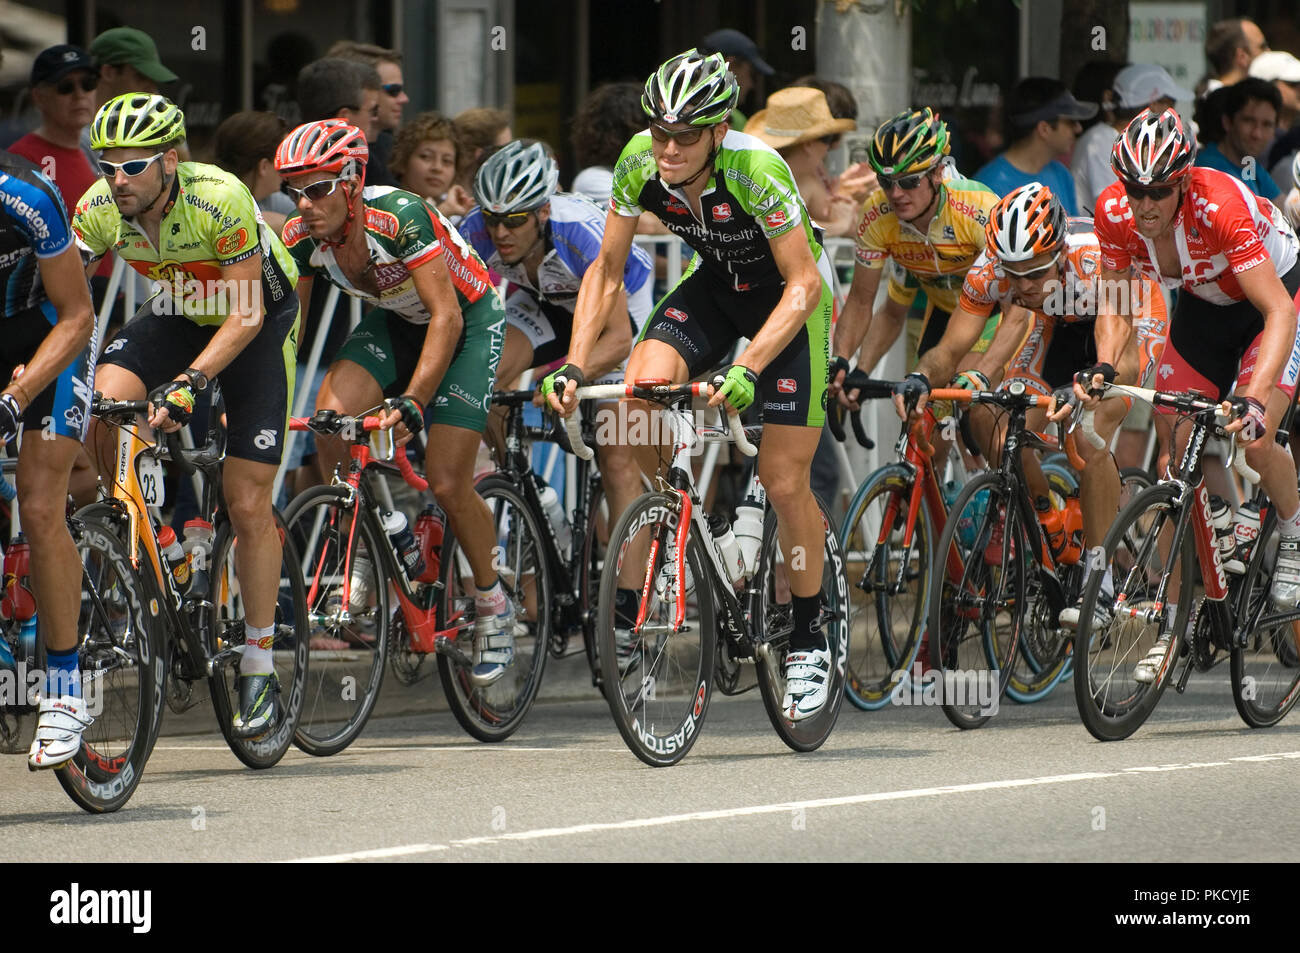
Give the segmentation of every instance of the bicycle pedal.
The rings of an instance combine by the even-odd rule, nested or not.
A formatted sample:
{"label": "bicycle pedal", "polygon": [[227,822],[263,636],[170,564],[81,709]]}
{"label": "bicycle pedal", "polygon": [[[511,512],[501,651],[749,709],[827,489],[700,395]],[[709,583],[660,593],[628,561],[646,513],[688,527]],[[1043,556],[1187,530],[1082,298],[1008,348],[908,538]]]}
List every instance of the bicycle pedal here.
{"label": "bicycle pedal", "polygon": [[470,657],[462,650],[447,636],[439,636],[435,642],[435,653],[451,659],[461,666],[470,667],[473,663]]}

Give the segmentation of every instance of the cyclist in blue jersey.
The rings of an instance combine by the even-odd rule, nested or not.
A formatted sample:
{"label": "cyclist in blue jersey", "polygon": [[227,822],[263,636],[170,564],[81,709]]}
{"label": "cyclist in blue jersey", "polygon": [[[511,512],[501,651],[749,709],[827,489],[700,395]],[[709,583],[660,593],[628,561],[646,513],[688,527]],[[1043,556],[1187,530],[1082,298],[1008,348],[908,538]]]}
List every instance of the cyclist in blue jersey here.
{"label": "cyclist in blue jersey", "polygon": [[0,284],[4,289],[5,334],[0,347],[0,378],[9,381],[0,394],[0,442],[15,438],[21,422],[29,433],[18,456],[17,483],[23,530],[30,543],[30,577],[49,665],[28,765],[34,769],[58,767],[73,757],[80,748],[82,731],[93,721],[81,690],[77,628],[81,571],[80,560],[65,520],[69,475],[85,434],[92,391],[95,325],[89,287],[64,204],[56,187],[28,161],[0,151]]}
{"label": "cyclist in blue jersey", "polygon": [[[556,192],[559,168],[540,142],[512,141],[494,153],[481,165],[474,182],[475,205],[458,226],[462,235],[496,273],[508,281],[505,297],[507,329],[502,357],[496,373],[498,382],[510,381],[529,368],[550,365],[568,353],[574,311],[582,278],[599,254],[605,221],[600,209],[582,196]],[[639,332],[653,305],[653,263],[645,250],[634,246],[625,263],[622,290],[609,302],[614,308],[602,316],[603,325],[590,352],[588,370],[600,383],[622,381],[633,333]],[[642,490],[640,471],[630,445],[602,444],[598,446],[599,465],[611,512],[620,513]],[[598,407],[598,414],[617,413],[613,406]],[[500,441],[495,428],[489,424],[489,433]]]}
{"label": "cyclist in blue jersey", "polygon": [[[822,628],[823,522],[810,485],[810,465],[825,420],[831,308],[829,267],[789,168],[777,152],[756,138],[730,130],[727,120],[736,101],[737,86],[722,57],[692,50],[669,59],[647,81],[642,101],[650,127],[629,141],[616,166],[600,255],[585,274],[575,313],[569,362],[543,384],[553,408],[572,414],[574,388],[583,383],[595,339],[620,290],[639,214],[650,210],[696,251],[685,276],[659,304],[646,324],[628,362],[628,379],[663,378],[681,383],[721,366],[721,381],[710,401],[715,407],[725,401],[740,412],[761,398],[765,427],[757,468],[778,519],[789,574],[794,625],[785,662],[784,716],[795,722],[816,714],[826,703],[832,655]],[[737,339],[750,339],[733,364],[724,364]],[[657,446],[641,460],[650,474],[657,468]]]}

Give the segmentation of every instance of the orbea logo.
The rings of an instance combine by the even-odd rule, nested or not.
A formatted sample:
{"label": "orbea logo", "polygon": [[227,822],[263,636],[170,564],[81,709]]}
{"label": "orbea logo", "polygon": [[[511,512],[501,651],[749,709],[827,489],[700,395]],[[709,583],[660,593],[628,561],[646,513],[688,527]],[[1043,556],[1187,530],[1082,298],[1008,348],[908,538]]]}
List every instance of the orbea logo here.
{"label": "orbea logo", "polygon": [[79,925],[130,925],[134,933],[149,933],[151,928],[151,890],[82,890],[75,881],[68,890],[56,890],[51,895],[50,922],[54,924]]}

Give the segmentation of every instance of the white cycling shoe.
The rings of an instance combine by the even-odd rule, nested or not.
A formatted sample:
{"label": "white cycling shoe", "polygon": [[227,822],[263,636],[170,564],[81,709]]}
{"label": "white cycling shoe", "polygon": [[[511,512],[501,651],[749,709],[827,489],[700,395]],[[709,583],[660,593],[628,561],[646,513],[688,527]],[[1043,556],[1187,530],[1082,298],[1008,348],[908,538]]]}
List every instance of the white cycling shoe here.
{"label": "white cycling shoe", "polygon": [[84,730],[95,720],[89,716],[86,699],[67,695],[62,695],[56,698],[45,697],[41,700],[35,738],[30,749],[28,765],[31,770],[54,768],[60,767],[75,756],[80,749]]}
{"label": "white cycling shoe", "polygon": [[1134,672],[1134,680],[1144,685],[1154,683],[1169,652],[1171,635],[1164,635],[1159,638],[1145,657],[1136,664]]}
{"label": "white cycling shoe", "polygon": [[828,701],[832,656],[828,648],[787,652],[785,659],[786,688],[782,704],[782,712],[789,721],[797,722],[816,715]]}
{"label": "white cycling shoe", "polygon": [[474,628],[472,666],[470,673],[471,683],[476,687],[486,687],[498,681],[513,663],[515,650],[515,616],[513,604],[508,601],[506,611],[500,614],[482,616],[476,620]]}

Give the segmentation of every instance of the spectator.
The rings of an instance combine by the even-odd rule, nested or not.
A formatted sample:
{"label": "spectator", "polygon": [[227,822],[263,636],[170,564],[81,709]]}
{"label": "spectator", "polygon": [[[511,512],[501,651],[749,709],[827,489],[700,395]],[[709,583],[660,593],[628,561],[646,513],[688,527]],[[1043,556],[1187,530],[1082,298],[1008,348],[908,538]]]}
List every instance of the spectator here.
{"label": "spectator", "polygon": [[1297,152],[1292,158],[1291,176],[1294,183],[1287,195],[1284,205],[1284,212],[1293,228],[1300,230],[1300,152]]}
{"label": "spectator", "polygon": [[1085,133],[1097,123],[1111,123],[1118,104],[1118,99],[1114,91],[1114,83],[1117,73],[1128,64],[1106,60],[1092,60],[1085,64],[1075,78],[1073,94],[1080,102],[1096,102],[1099,106],[1099,110],[1094,120],[1082,122]]}
{"label": "spectator", "polygon": [[214,135],[214,163],[236,176],[247,186],[268,225],[279,235],[288,216],[293,214],[295,206],[280,190],[281,179],[274,165],[275,152],[288,127],[283,119],[271,112],[259,111],[240,111],[226,118],[217,128]]}
{"label": "spectator", "polygon": [[1262,79],[1247,78],[1210,95],[1222,98],[1222,113],[1219,118],[1222,135],[1210,139],[1198,152],[1194,164],[1229,173],[1242,181],[1255,193],[1272,201],[1278,199],[1281,192],[1258,157],[1265,153],[1273,139],[1277,116],[1281,108],[1281,96],[1274,85]]}
{"label": "spectator", "polygon": [[38,127],[12,144],[8,150],[31,161],[57,186],[70,213],[97,178],[97,172],[80,143],[82,134],[88,127],[95,114],[98,73],[89,54],[79,47],[64,44],[53,46],[41,52],[34,61],[30,76],[31,96],[41,118]]}
{"label": "spectator", "polygon": [[1080,121],[1091,118],[1099,110],[1096,103],[1078,101],[1059,80],[1041,77],[1029,77],[1019,82],[1012,91],[1006,108],[1009,147],[977,172],[974,178],[1002,196],[1025,184],[1036,181],[1046,184],[1059,199],[1069,215],[1078,215],[1074,182],[1068,168],[1056,158],[1070,154],[1081,131]]}
{"label": "spectator", "polygon": [[1277,89],[1281,99],[1281,107],[1278,117],[1278,132],[1264,160],[1276,184],[1285,192],[1291,185],[1291,157],[1300,142],[1300,125],[1296,122],[1300,114],[1300,60],[1289,52],[1272,51],[1263,53],[1252,62],[1249,71],[1250,76],[1272,82]]}
{"label": "spectator", "polygon": [[746,133],[777,150],[790,168],[811,217],[822,226],[827,237],[842,237],[850,234],[856,229],[858,204],[848,197],[835,195],[824,166],[825,157],[846,131],[856,129],[856,122],[851,119],[836,119],[831,116],[825,94],[811,87],[791,87],[774,92],[768,99],[766,105],[749,120]]}
{"label": "spectator", "polygon": [[466,159],[461,165],[456,181],[466,192],[471,192],[473,180],[478,168],[486,157],[486,151],[494,147],[502,146],[513,139],[510,115],[503,110],[487,107],[467,109],[457,115],[453,121],[466,153]]}
{"label": "spectator", "polygon": [[402,189],[432,200],[447,217],[464,215],[474,204],[472,196],[454,182],[465,152],[460,142],[454,123],[436,111],[421,113],[398,130],[393,149],[391,169]]}
{"label": "spectator", "polygon": [[140,30],[128,27],[117,27],[102,32],[91,42],[90,53],[99,70],[96,108],[116,96],[130,92],[160,93],[160,84],[176,81],[178,76],[161,63],[155,43],[149,35]]}
{"label": "spectator", "polygon": [[1096,124],[1079,138],[1074,151],[1071,167],[1075,182],[1079,214],[1092,216],[1099,193],[1116,179],[1111,164],[1112,147],[1118,135],[1138,113],[1149,106],[1160,112],[1175,105],[1176,101],[1191,101],[1193,92],[1178,86],[1163,67],[1146,64],[1134,64],[1122,68],[1115,76],[1110,90],[1112,106],[1107,120]]}
{"label": "spectator", "polygon": [[255,68],[259,76],[255,101],[261,109],[276,113],[292,128],[300,124],[301,114],[297,94],[297,78],[302,68],[317,58],[316,49],[311,39],[302,33],[287,31],[272,36],[266,45],[265,64],[258,63]]}
{"label": "spectator", "polygon": [[643,87],[639,84],[627,82],[602,84],[584,98],[572,120],[570,140],[579,170],[572,183],[572,192],[584,195],[602,206],[606,206],[610,200],[613,169],[624,147],[633,136],[647,128],[647,118],[640,104]]}
{"label": "spectator", "polygon": [[705,37],[700,50],[707,53],[719,52],[724,56],[730,70],[737,80],[739,91],[737,106],[733,111],[729,121],[732,129],[743,131],[746,125],[746,117],[738,108],[740,104],[746,103],[757,84],[757,74],[770,77],[775,71],[761,56],[755,42],[745,34],[735,29],[726,28],[712,32]]}
{"label": "spectator", "polygon": [[397,186],[397,181],[390,169],[395,134],[401,124],[403,107],[411,101],[405,91],[402,69],[402,56],[398,51],[371,44],[365,44],[341,40],[327,51],[327,56],[344,58],[370,66],[378,73],[380,81],[379,118],[376,137],[368,140],[370,147],[370,157],[367,164],[366,179],[369,184]]}
{"label": "spectator", "polygon": [[1249,67],[1253,60],[1268,49],[1267,42],[1261,30],[1252,20],[1244,18],[1232,18],[1215,22],[1206,33],[1205,54],[1211,68],[1209,77],[1205,83],[1202,96],[1223,86],[1232,85],[1247,77]]}
{"label": "spectator", "polygon": [[326,57],[309,64],[300,73],[298,79],[298,96],[303,122],[309,122],[329,118],[342,118],[362,131],[368,143],[376,131],[379,121],[380,78],[374,67],[353,61],[334,57]]}
{"label": "spectator", "polygon": [[[851,119],[856,122],[858,115],[858,105],[851,91],[841,83],[808,75],[795,80],[789,85],[793,87],[808,87],[820,90],[825,94],[831,116],[837,119]],[[833,180],[827,181],[832,193],[845,195],[851,198],[860,206],[877,186],[877,179],[874,171],[866,161],[854,164]],[[826,164],[827,172],[832,167],[829,157]]]}

